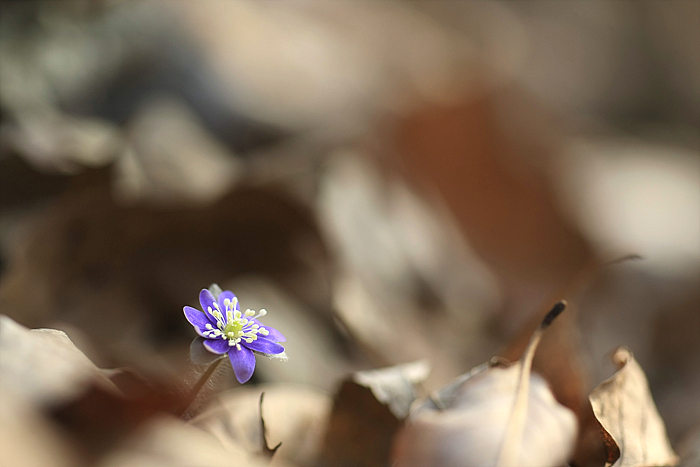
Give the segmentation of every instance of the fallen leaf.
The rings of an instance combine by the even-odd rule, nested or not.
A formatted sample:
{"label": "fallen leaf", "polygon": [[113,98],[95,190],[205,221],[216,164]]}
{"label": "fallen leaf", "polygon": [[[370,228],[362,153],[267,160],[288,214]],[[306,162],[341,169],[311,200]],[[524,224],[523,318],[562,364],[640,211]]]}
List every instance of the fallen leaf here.
{"label": "fallen leaf", "polygon": [[430,367],[426,361],[418,361],[382,369],[356,372],[353,377],[354,382],[370,389],[378,401],[388,405],[393,414],[402,419],[407,416],[411,405],[417,397],[416,386],[426,379],[430,371]]}
{"label": "fallen leaf", "polygon": [[610,378],[596,387],[589,396],[595,415],[602,427],[609,436],[604,436],[607,450],[619,450],[619,458],[615,460],[613,467],[670,466],[678,465],[678,457],[673,450],[668,439],[664,423],[658,412],[649,389],[645,373],[634,358],[630,350],[622,346],[614,352],[613,359],[619,370]]}
{"label": "fallen leaf", "polygon": [[70,401],[79,395],[90,386],[97,385],[104,390],[116,394],[120,393],[116,387],[73,343],[64,332],[52,329],[27,329],[6,316],[0,315],[0,393],[7,397],[16,397],[36,406],[44,407]]}
{"label": "fallen leaf", "polygon": [[272,458],[281,445],[282,444],[281,440],[275,447],[270,447],[268,443],[267,436],[267,430],[265,426],[265,420],[263,414],[263,408],[264,392],[262,392],[260,396],[259,404],[260,412],[260,424],[261,442],[262,452],[267,459],[272,459]]}
{"label": "fallen leaf", "polygon": [[[6,405],[17,405],[26,412],[39,432],[43,431],[60,433],[62,443],[69,446],[71,452],[85,460],[95,461],[140,425],[158,412],[167,412],[180,403],[180,398],[172,388],[153,386],[136,374],[125,370],[101,370],[77,348],[64,332],[52,329],[28,329],[0,314],[0,397]],[[40,424],[46,424],[49,428],[40,428]]]}
{"label": "fallen leaf", "polygon": [[16,398],[0,393],[0,464],[4,466],[43,467],[76,467],[82,460],[73,447],[56,427],[34,407]]}
{"label": "fallen leaf", "polygon": [[406,172],[421,185],[435,188],[452,211],[463,232],[476,252],[503,278],[506,286],[516,293],[518,288],[527,285],[531,292],[544,293],[564,278],[572,276],[593,257],[591,247],[578,230],[568,223],[557,208],[557,199],[545,176],[531,161],[554,156],[555,150],[546,142],[549,137],[541,128],[530,127],[542,117],[532,103],[521,102],[512,110],[529,110],[528,121],[520,121],[518,127],[529,127],[526,135],[516,135],[515,126],[504,127],[497,116],[495,93],[483,92],[483,94],[455,106],[426,105],[407,116],[398,126],[396,136],[398,152]]}
{"label": "fallen leaf", "polygon": [[[64,465],[79,462],[95,461],[121,439],[156,412],[166,410],[176,397],[169,392],[157,392],[123,371],[115,370],[101,370],[77,348],[64,332],[52,329],[27,329],[5,316],[0,315],[0,415],[0,437],[12,440],[2,447],[3,459],[22,459],[22,465]],[[25,456],[38,443],[44,448]],[[45,457],[55,457],[59,460],[47,463]],[[120,388],[127,388],[130,398],[126,397]]]}
{"label": "fallen leaf", "polygon": [[[593,259],[572,278],[559,286],[551,297],[564,297],[576,303],[567,310],[567,314],[556,321],[543,337],[533,362],[533,370],[544,377],[548,382],[557,401],[572,410],[579,420],[579,437],[572,462],[579,467],[596,467],[604,463],[606,458],[605,450],[600,434],[600,426],[595,417],[588,398],[588,392],[592,386],[590,382],[590,369],[586,363],[581,334],[579,305],[581,294],[609,267],[622,262],[639,259],[638,255],[626,255],[609,260]],[[548,311],[545,301],[510,342],[502,354],[506,359],[513,360],[521,356],[532,334]]]}
{"label": "fallen leaf", "polygon": [[201,123],[192,109],[179,99],[171,98],[153,98],[141,107],[129,121],[128,135],[130,145],[117,160],[115,167],[115,192],[123,199],[132,201],[145,199],[173,205],[188,201],[205,205],[220,198],[242,178],[242,162],[231,154]]}
{"label": "fallen leaf", "polygon": [[372,371],[358,372],[344,382],[336,395],[333,408],[318,465],[338,467],[382,467],[388,465],[391,451],[392,442],[417,395],[417,385],[426,378],[429,370],[426,362],[420,361]]}
{"label": "fallen leaf", "polygon": [[573,412],[557,402],[544,379],[530,372],[534,351],[544,330],[555,316],[563,310],[565,304],[559,303],[545,319],[540,327],[533,335],[529,347],[519,362],[504,366],[497,360],[475,368],[412,409],[409,422],[397,440],[395,451],[396,465],[400,467],[435,466],[447,467],[486,466],[558,466],[567,462],[575,444],[577,432],[577,421]]}
{"label": "fallen leaf", "polygon": [[264,391],[264,428],[266,432],[265,442],[269,441],[272,446],[282,443],[272,458],[271,465],[313,465],[318,455],[331,403],[330,397],[326,393],[308,387],[291,384],[268,384],[245,388],[241,388],[224,392],[211,402],[206,410],[188,422],[214,436],[225,449],[244,449],[248,455],[255,456],[265,455],[265,449],[261,446],[263,428],[261,423],[260,394]]}
{"label": "fallen leaf", "polygon": [[[172,412],[181,402],[182,397],[170,388],[141,387],[134,396],[127,398],[96,385],[92,385],[71,402],[51,406],[45,413],[53,424],[81,455],[83,459],[89,463],[95,462],[107,454],[124,439],[128,439],[140,427],[158,415]],[[121,385],[126,383],[122,377]]]}
{"label": "fallen leaf", "polygon": [[[38,327],[60,322],[79,328],[93,342],[99,342],[100,355],[112,364],[133,368],[142,373],[166,377],[182,369],[185,344],[192,340],[192,332],[178,310],[195,299],[203,284],[252,276],[264,277],[298,301],[300,313],[317,323],[319,335],[332,333],[335,328],[329,309],[330,293],[327,283],[329,259],[322,239],[309,210],[282,190],[268,188],[240,187],[206,208],[185,207],[168,209],[142,205],[122,206],[113,199],[107,181],[108,171],[86,171],[72,181],[76,184],[49,208],[43,209],[17,233],[17,244],[12,246],[0,286],[0,312],[28,326]],[[158,362],[144,356],[153,354],[154,347],[162,356],[169,351],[169,358]]]}
{"label": "fallen leaf", "polygon": [[[266,460],[251,454],[244,447],[234,444],[222,445],[216,436],[191,425],[169,417],[161,417],[153,420],[136,432],[100,462],[98,467],[162,467],[174,466],[189,467],[227,467],[237,465],[249,467],[265,467],[269,465]],[[289,467],[291,464],[276,464],[280,467]]]}

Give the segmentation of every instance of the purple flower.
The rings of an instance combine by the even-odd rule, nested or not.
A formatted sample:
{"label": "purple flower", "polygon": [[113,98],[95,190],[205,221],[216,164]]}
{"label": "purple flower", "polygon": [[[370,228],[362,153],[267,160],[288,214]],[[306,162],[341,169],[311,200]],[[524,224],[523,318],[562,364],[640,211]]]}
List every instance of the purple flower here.
{"label": "purple flower", "polygon": [[264,316],[267,312],[263,308],[257,313],[249,309],[242,314],[236,296],[230,291],[223,291],[216,285],[211,285],[210,290],[204,289],[200,292],[199,299],[203,312],[186,305],[183,310],[187,319],[194,327],[196,332],[204,338],[203,345],[210,352],[221,355],[228,354],[231,363],[237,379],[240,383],[246,383],[251,377],[255,368],[255,353],[271,357],[286,359],[283,346],[277,343],[286,341],[285,337],[278,331],[271,327],[263,325],[257,318]]}

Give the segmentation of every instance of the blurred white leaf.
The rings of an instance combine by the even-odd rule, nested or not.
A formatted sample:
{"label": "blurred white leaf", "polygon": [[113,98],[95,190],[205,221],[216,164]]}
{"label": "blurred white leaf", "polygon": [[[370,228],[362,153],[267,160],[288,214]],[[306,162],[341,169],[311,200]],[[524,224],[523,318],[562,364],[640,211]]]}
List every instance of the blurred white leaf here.
{"label": "blurred white leaf", "polygon": [[381,402],[388,405],[397,418],[402,419],[408,415],[410,407],[416,397],[416,386],[426,379],[430,371],[430,366],[426,360],[414,362],[382,369],[357,372],[352,376],[355,382],[371,389],[375,397]]}
{"label": "blurred white leaf", "polygon": [[173,98],[158,98],[148,102],[130,123],[128,134],[130,146],[117,161],[117,178],[116,185],[119,194],[127,199],[144,198],[161,201],[175,199],[205,203],[213,201],[225,193],[240,177],[240,162],[218,141],[207,131],[194,113],[183,103]]}
{"label": "blurred white leaf", "polygon": [[559,303],[533,335],[527,350],[518,362],[504,368],[492,365],[478,367],[415,407],[412,411],[409,422],[397,442],[395,453],[398,467],[436,466],[449,467],[523,466],[554,467],[565,464],[572,453],[578,433],[577,419],[572,411],[557,402],[545,380],[530,371],[534,352],[544,329],[548,326],[557,307],[562,307],[554,316],[563,310],[563,303]]}
{"label": "blurred white leaf", "polygon": [[263,407],[265,424],[269,446],[275,446],[281,441],[283,443],[272,458],[272,465],[281,465],[292,462],[298,465],[312,465],[318,453],[326,422],[331,406],[331,399],[327,394],[312,388],[290,384],[271,384],[228,391],[219,395],[204,413],[193,419],[190,423],[213,435],[223,447],[241,447],[249,453],[260,454],[262,450],[262,444],[259,401],[261,392],[265,393]]}
{"label": "blurred white leaf", "polygon": [[228,467],[234,465],[243,465],[247,467],[264,467],[269,465],[266,460],[250,454],[242,446],[235,444],[222,445],[216,437],[204,431],[173,418],[163,417],[154,420],[133,434],[125,443],[105,457],[97,466],[102,467],[166,467],[170,466],[193,467]]}
{"label": "blurred white leaf", "polygon": [[695,269],[700,257],[700,162],[696,153],[681,148],[625,139],[579,139],[571,145],[569,156],[561,159],[562,175],[558,180],[562,197],[567,207],[577,216],[581,229],[605,249],[620,252],[634,252],[644,256],[646,265],[661,271],[685,271],[688,267]]}
{"label": "blurred white leaf", "polygon": [[[484,467],[496,465],[514,402],[520,366],[516,364],[506,368],[491,367],[461,383],[451,404],[441,410],[435,410],[430,400],[415,409],[398,445],[398,466],[405,467],[432,465],[463,467],[474,466]],[[524,447],[517,466],[559,466],[566,462],[573,449],[577,433],[577,420],[573,413],[555,400],[546,382],[535,373],[530,378],[530,391],[527,403],[527,415],[522,442]]]}

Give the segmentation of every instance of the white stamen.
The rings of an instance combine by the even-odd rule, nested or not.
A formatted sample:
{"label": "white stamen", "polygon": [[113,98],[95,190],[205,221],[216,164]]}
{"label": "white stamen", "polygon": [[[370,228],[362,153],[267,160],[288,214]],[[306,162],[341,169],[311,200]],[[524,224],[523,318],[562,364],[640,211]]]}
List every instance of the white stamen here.
{"label": "white stamen", "polygon": [[262,336],[267,336],[271,333],[266,328],[256,323],[254,320],[267,314],[267,310],[262,309],[256,314],[256,310],[248,309],[243,313],[237,308],[239,302],[237,298],[230,299],[226,298],[220,307],[216,301],[206,308],[210,316],[216,319],[216,322],[206,324],[202,333],[203,336],[209,338],[217,338],[226,340],[228,347],[234,347],[238,350],[242,350],[242,343],[250,344],[256,341]]}

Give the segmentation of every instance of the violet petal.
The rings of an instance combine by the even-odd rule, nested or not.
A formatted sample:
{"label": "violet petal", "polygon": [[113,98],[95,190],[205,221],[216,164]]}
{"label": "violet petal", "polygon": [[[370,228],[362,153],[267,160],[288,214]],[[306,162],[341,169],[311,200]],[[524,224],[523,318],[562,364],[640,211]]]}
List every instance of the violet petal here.
{"label": "violet petal", "polygon": [[[209,318],[212,323],[216,323],[217,321],[215,317],[209,312],[209,309],[216,310],[215,304],[217,303],[210,291],[204,288],[200,293],[199,298],[201,307],[204,312]],[[223,313],[225,317],[225,313],[221,312]]]}
{"label": "violet petal", "polygon": [[204,347],[211,352],[217,354],[224,354],[228,352],[231,348],[228,343],[228,340],[220,339],[205,339],[203,343]]}
{"label": "violet petal", "polygon": [[184,306],[183,310],[187,320],[192,324],[198,334],[202,336],[206,337],[204,333],[207,332],[206,325],[212,326],[212,324],[206,315],[200,311],[194,308],[188,306]]}
{"label": "violet petal", "polygon": [[241,345],[255,351],[267,354],[278,354],[284,352],[284,347],[276,343],[266,339],[258,337],[259,338],[250,343],[243,341],[242,340]]}
{"label": "violet petal", "polygon": [[255,368],[255,357],[252,351],[242,346],[240,351],[235,347],[231,347],[228,354],[237,380],[242,384],[246,382],[251,378]]}
{"label": "violet petal", "polygon": [[[235,294],[234,294],[230,291],[223,291],[223,292],[219,294],[218,301],[218,303],[223,314],[224,313],[226,309],[225,304],[225,300],[227,299],[233,301],[234,298],[236,298]],[[234,310],[240,310],[240,306],[237,300]]]}
{"label": "violet petal", "polygon": [[267,330],[269,334],[266,336],[264,338],[273,342],[286,342],[286,337],[280,332],[274,328],[263,324],[255,318],[254,323],[258,325],[262,329]]}

